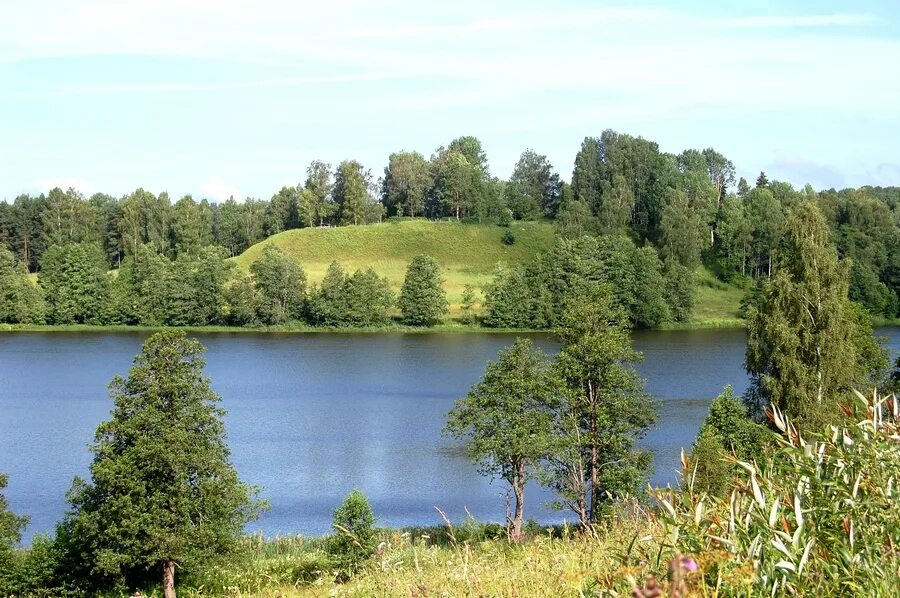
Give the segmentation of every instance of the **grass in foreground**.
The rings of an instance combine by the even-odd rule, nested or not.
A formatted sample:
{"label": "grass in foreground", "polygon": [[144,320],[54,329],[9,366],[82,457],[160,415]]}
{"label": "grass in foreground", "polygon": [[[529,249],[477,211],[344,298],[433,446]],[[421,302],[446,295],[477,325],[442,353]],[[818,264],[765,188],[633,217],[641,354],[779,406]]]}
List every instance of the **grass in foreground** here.
{"label": "grass in foreground", "polygon": [[[203,593],[211,595],[285,597],[327,596],[584,596],[605,589],[615,589],[628,596],[635,583],[649,573],[657,573],[656,557],[659,553],[659,538],[649,531],[645,519],[624,518],[615,520],[606,530],[585,536],[575,534],[573,530],[533,529],[531,538],[523,544],[509,544],[504,537],[492,537],[491,527],[471,522],[468,530],[455,529],[456,542],[450,540],[445,529],[435,528],[404,531],[384,531],[378,554],[358,574],[341,583],[328,570],[328,556],[321,539],[287,538],[268,542],[248,540],[249,559],[245,563],[221,567],[202,579]],[[200,596],[197,590],[183,590],[182,595]]]}

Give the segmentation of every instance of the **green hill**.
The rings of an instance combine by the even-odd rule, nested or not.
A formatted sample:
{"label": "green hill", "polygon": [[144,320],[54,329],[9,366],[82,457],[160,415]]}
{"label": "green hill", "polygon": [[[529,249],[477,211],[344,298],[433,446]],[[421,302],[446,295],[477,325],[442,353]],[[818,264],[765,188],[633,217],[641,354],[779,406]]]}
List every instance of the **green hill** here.
{"label": "green hill", "polygon": [[[272,242],[303,266],[311,283],[321,281],[329,264],[336,259],[347,271],[371,267],[386,278],[396,290],[402,285],[407,265],[417,254],[426,253],[435,258],[441,266],[451,307],[451,314],[457,313],[464,285],[471,284],[479,288],[490,282],[496,266],[501,263],[510,265],[528,262],[537,254],[553,247],[554,227],[546,222],[514,222],[509,229],[490,224],[468,224],[422,220],[403,220],[370,225],[327,228],[308,228],[285,231],[251,247],[234,259],[243,270],[261,256],[263,248]],[[501,239],[508,230],[515,235],[515,244],[505,245]]]}
{"label": "green hill", "polygon": [[[451,307],[451,315],[459,314],[459,304],[464,286],[469,283],[480,289],[490,282],[497,264],[513,265],[529,262],[539,253],[551,249],[555,233],[552,224],[544,222],[514,222],[509,229],[490,224],[468,224],[409,219],[370,225],[295,229],[275,235],[249,248],[234,260],[244,271],[260,256],[265,245],[273,243],[302,265],[311,283],[319,283],[331,262],[336,260],[348,271],[371,267],[387,278],[394,289],[400,290],[407,265],[417,254],[426,253],[435,258],[441,266]],[[700,326],[739,325],[738,307],[743,293],[741,289],[719,281],[705,268],[699,268],[696,277],[695,310],[692,325]],[[501,237],[510,230],[516,238],[514,245],[504,245]]]}

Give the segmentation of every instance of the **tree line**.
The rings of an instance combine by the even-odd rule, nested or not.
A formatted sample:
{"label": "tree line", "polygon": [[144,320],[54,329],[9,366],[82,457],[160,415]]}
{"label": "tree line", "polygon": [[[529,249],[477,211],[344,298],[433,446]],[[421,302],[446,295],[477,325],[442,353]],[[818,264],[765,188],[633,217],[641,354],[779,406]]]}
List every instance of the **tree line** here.
{"label": "tree line", "polygon": [[298,324],[333,327],[363,327],[390,324],[397,309],[401,323],[413,326],[432,326],[449,311],[438,265],[431,256],[418,255],[410,264],[398,298],[386,280],[370,269],[348,273],[336,262],[331,264],[319,285],[308,285],[304,269],[273,244],[265,247],[260,258],[245,273],[236,268],[220,247],[206,246],[193,255],[181,254],[174,261],[145,244],[137,247],[136,251],[125,258],[117,272],[109,272],[102,252],[96,244],[85,242],[51,246],[47,251],[35,286],[8,250],[0,248],[0,322],[66,325],[72,324],[166,326],[198,326],[221,325],[248,326]]}
{"label": "tree line", "polygon": [[[657,419],[657,413],[632,365],[642,357],[630,347],[628,303],[617,298],[609,279],[557,275],[549,280],[567,280],[572,287],[545,303],[549,309],[562,302],[559,312],[548,309],[561,349],[553,359],[536,350],[528,339],[519,339],[488,364],[481,379],[449,414],[446,432],[465,441],[469,456],[483,473],[507,482],[515,504],[507,523],[512,537],[519,538],[523,526],[526,482],[535,479],[558,492],[560,507],[573,510],[584,530],[599,522],[608,506],[624,496],[638,495],[650,469],[650,454],[635,448],[635,443]],[[868,315],[850,296],[851,269],[830,242],[827,221],[816,203],[808,199],[789,209],[784,225],[785,243],[773,262],[773,273],[748,306],[748,341],[745,364],[752,383],[743,397],[737,398],[729,386],[712,404],[685,464],[684,492],[724,497],[743,465],[775,454],[774,428],[805,434],[835,429],[850,411],[854,388],[897,387],[900,359],[889,382],[887,352],[874,336]],[[584,252],[596,251],[596,244],[588,244]],[[571,267],[559,260],[561,272]]]}
{"label": "tree line", "polygon": [[186,196],[174,202],[166,192],[155,195],[141,188],[118,199],[99,192],[86,199],[75,189],[54,189],[44,196],[20,195],[10,203],[0,202],[0,240],[31,273],[42,269],[44,252],[51,246],[87,242],[99,244],[109,267],[115,267],[144,244],[173,260],[184,254],[195,255],[204,247],[217,244],[231,257],[271,235],[300,227],[355,225],[377,222],[387,217],[418,217],[505,222],[514,219],[553,219],[561,235],[568,238],[618,232],[630,237],[640,247],[655,247],[662,262],[675,262],[692,270],[702,262],[724,281],[756,280],[769,275],[785,240],[785,221],[788,211],[802,201],[814,201],[823,212],[840,256],[852,258],[850,294],[876,316],[895,317],[900,309],[900,231],[897,226],[900,188],[863,187],[856,189],[814,191],[809,185],[798,191],[786,182],[772,181],[762,172],[752,186],[737,174],[733,163],[715,149],[689,149],[677,154],[661,152],[656,142],[606,129],[599,137],[586,137],[577,153],[570,181],[564,181],[545,155],[525,149],[507,181],[491,175],[486,153],[477,137],[462,136],[435,150],[429,158],[416,151],[392,152],[381,176],[376,178],[358,161],[348,159],[335,166],[316,160],[309,164],[304,177],[296,186],[284,186],[268,200],[231,198],[219,204]]}

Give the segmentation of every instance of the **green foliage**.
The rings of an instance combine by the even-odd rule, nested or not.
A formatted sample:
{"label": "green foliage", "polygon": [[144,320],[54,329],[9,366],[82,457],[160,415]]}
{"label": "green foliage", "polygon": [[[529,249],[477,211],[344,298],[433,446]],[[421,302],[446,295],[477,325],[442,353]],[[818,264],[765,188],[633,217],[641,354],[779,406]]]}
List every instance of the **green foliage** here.
{"label": "green foliage", "polygon": [[173,313],[173,303],[177,300],[183,304],[191,302],[190,291],[186,287],[188,278],[176,276],[172,262],[165,256],[157,253],[151,245],[137,245],[131,254],[123,261],[122,266],[110,284],[110,298],[106,306],[105,321],[114,324],[136,324],[156,326],[166,324]]}
{"label": "green foliage", "polygon": [[617,301],[626,308],[634,324],[643,327],[654,327],[670,318],[666,297],[667,285],[662,273],[662,265],[653,247],[638,248],[626,237],[616,235],[600,237],[583,237],[574,240],[558,239],[553,249],[523,268],[499,271],[486,291],[484,324],[491,327],[537,328],[553,327],[560,321],[561,313],[569,295],[598,283],[604,283],[613,288]]}
{"label": "green foliage", "polygon": [[569,200],[562,203],[556,218],[555,225],[557,235],[566,239],[576,239],[592,233],[596,227],[595,220],[591,213],[590,208],[586,202],[581,200]]}
{"label": "green foliage", "polygon": [[214,246],[206,246],[196,250],[195,254],[181,253],[173,265],[175,276],[175,289],[177,294],[173,299],[170,313],[166,319],[169,324],[176,326],[184,325],[197,326],[222,323],[224,319],[225,303],[225,286],[229,278],[233,264],[227,261],[224,250]]}
{"label": "green foliage", "polygon": [[513,245],[516,241],[516,237],[511,231],[507,230],[504,234],[501,240],[503,244],[509,246]]}
{"label": "green foliage", "polygon": [[17,264],[13,254],[4,248],[0,246],[0,323],[19,323],[30,324],[43,323],[45,307],[41,288],[32,283],[29,279],[25,268]]}
{"label": "green foliage", "polygon": [[663,267],[663,274],[665,282],[665,300],[669,310],[670,319],[675,322],[688,322],[691,318],[695,301],[695,287],[694,276],[688,268],[673,260],[666,260]]}
{"label": "green foliage", "polygon": [[558,174],[553,171],[553,167],[546,156],[538,154],[529,148],[522,153],[515,167],[505,190],[507,204],[512,211],[515,218],[521,220],[528,220],[535,219],[543,215],[553,217],[559,208],[560,183]]}
{"label": "green foliage", "polygon": [[500,212],[498,219],[498,226],[503,227],[508,227],[512,225],[513,219],[513,213],[511,209],[507,208],[503,208]]}
{"label": "green foliage", "polygon": [[12,588],[12,575],[16,567],[16,556],[14,550],[21,539],[21,534],[28,522],[28,518],[14,514],[9,509],[8,502],[2,491],[7,487],[8,479],[5,474],[0,473],[0,593],[7,594]]}
{"label": "green foliage", "polygon": [[419,152],[399,152],[390,154],[388,164],[385,168],[382,186],[382,202],[386,206],[388,215],[415,217],[423,213],[426,194],[433,183],[427,161]]}
{"label": "green foliage", "polygon": [[748,309],[748,345],[745,363],[753,381],[745,399],[752,414],[761,419],[764,406],[771,404],[782,410],[802,429],[818,429],[824,423],[835,421],[839,414],[838,398],[846,395],[852,386],[872,383],[887,366],[884,352],[875,341],[867,318],[848,298],[848,265],[838,260],[836,253],[828,244],[828,232],[821,211],[812,203],[804,202],[791,211],[787,223],[787,245],[777,262],[775,274],[765,286],[760,301]]}
{"label": "green foliage", "polygon": [[202,345],[179,332],[169,331],[152,335],[145,343],[126,379],[117,377],[109,384],[115,405],[111,419],[99,424],[92,449],[94,460],[90,467],[91,481],[76,478],[68,497],[71,509],[58,532],[70,573],[75,580],[90,580],[94,586],[133,584],[151,573],[158,574],[174,562],[185,572],[205,566],[233,550],[246,522],[255,517],[261,506],[254,498],[254,490],[240,482],[230,462],[219,398],[210,388],[209,380],[203,376]]}
{"label": "green foliage", "polygon": [[307,306],[308,316],[313,324],[333,327],[383,325],[390,321],[390,311],[394,303],[394,298],[386,279],[380,277],[371,269],[364,271],[359,270],[348,276],[337,262],[333,262],[321,284],[310,291]]}
{"label": "green foliage", "polygon": [[262,321],[267,324],[279,324],[300,318],[304,307],[306,280],[306,274],[299,265],[284,254],[280,249],[273,245],[269,245],[263,251],[262,257],[250,266],[254,287],[258,294],[257,311]]}
{"label": "green foliage", "polygon": [[493,328],[543,328],[548,326],[552,320],[551,305],[551,298],[547,289],[541,285],[534,285],[526,273],[529,269],[520,267],[512,269],[498,269],[493,280],[486,288],[484,304],[485,310],[484,325]]}
{"label": "green foliage", "polygon": [[799,435],[790,420],[775,406],[772,418],[781,435],[771,435],[778,448],[754,463],[732,458],[738,474],[726,499],[695,492],[664,491],[658,494],[659,514],[665,527],[668,547],[683,554],[701,555],[725,552],[705,574],[706,583],[725,595],[848,595],[891,596],[900,582],[900,558],[894,548],[900,529],[896,515],[896,481],[900,475],[900,452],[897,445],[899,413],[896,400],[876,397],[867,398],[858,394],[848,409],[848,417],[820,432]]}
{"label": "green foliage", "polygon": [[335,509],[333,517],[333,527],[335,531],[328,546],[328,551],[335,561],[342,575],[352,575],[369,559],[375,554],[377,538],[374,528],[375,518],[370,504],[364,493],[358,488],[349,493],[342,503]]}
{"label": "green foliage", "polygon": [[344,225],[358,225],[366,223],[367,208],[372,202],[369,191],[371,180],[371,175],[360,163],[354,160],[345,160],[339,164],[335,172],[335,180],[333,190],[333,196],[337,211],[337,216],[340,223]]}
{"label": "green foliage", "polygon": [[224,287],[223,296],[226,305],[225,312],[225,320],[229,325],[244,326],[254,326],[260,323],[258,315],[261,299],[251,279],[245,275],[237,275]]}
{"label": "green foliage", "polygon": [[849,298],[863,305],[870,314],[881,317],[892,318],[898,316],[898,299],[896,293],[889,289],[884,283],[880,281],[878,276],[871,268],[854,261],[851,266],[850,273]]}
{"label": "green foliage", "polygon": [[42,257],[42,268],[38,280],[44,292],[47,309],[47,322],[54,324],[95,324],[101,322],[109,285],[103,252],[98,244],[86,243],[79,243],[62,246],[56,245],[49,247]]}
{"label": "green foliage", "polygon": [[449,308],[438,264],[432,257],[424,254],[415,257],[409,265],[399,299],[398,304],[404,323],[413,326],[431,326],[438,322],[447,313]]}
{"label": "green foliage", "polygon": [[553,431],[554,413],[562,401],[563,387],[549,367],[547,357],[527,339],[517,338],[512,346],[501,351],[497,362],[489,362],[480,381],[474,385],[466,397],[459,399],[448,415],[445,432],[456,438],[465,438],[469,456],[477,465],[482,474],[501,478],[509,484],[515,497],[514,515],[508,522],[512,538],[519,538],[522,532],[525,483],[534,477],[539,463],[552,453],[555,442]]}
{"label": "green foliage", "polygon": [[546,483],[558,493],[563,503],[577,513],[582,527],[598,522],[605,506],[613,499],[636,492],[650,469],[652,457],[649,452],[635,449],[634,444],[657,419],[654,403],[643,389],[643,382],[631,365],[642,357],[632,349],[627,314],[616,302],[609,288],[601,283],[569,297],[557,333],[562,345],[553,369],[569,390],[554,422],[558,445],[549,461]]}
{"label": "green foliage", "polygon": [[466,284],[463,291],[460,305],[462,317],[462,321],[467,324],[473,324],[475,321],[475,309],[477,301],[476,288],[470,284]]}
{"label": "green foliage", "polygon": [[733,463],[726,462],[729,455],[745,461],[754,461],[762,458],[768,435],[765,427],[751,420],[741,400],[734,396],[732,387],[728,386],[711,404],[706,418],[700,429],[688,460],[690,479],[693,491],[704,492],[717,496],[724,496],[728,490],[728,482],[736,472]]}

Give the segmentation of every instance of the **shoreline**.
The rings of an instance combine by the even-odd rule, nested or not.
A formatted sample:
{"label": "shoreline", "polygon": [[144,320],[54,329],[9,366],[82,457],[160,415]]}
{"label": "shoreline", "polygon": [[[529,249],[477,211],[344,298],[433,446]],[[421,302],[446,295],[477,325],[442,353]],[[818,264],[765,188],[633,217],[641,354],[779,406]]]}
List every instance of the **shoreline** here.
{"label": "shoreline", "polygon": [[[416,327],[397,324],[393,325],[366,327],[318,327],[306,325],[269,326],[255,327],[225,326],[161,326],[69,324],[65,325],[45,324],[0,324],[0,333],[64,333],[95,332],[116,333],[141,332],[150,333],[171,329],[182,330],[188,333],[218,333],[291,334],[382,334],[390,333],[407,334],[452,334],[456,333],[507,334],[528,334],[551,333],[549,329],[491,328],[482,326],[454,323],[445,323],[430,327]],[[738,319],[726,319],[697,322],[666,324],[660,327],[634,330],[667,331],[745,328],[745,321]],[[878,325],[900,325],[900,321],[890,324]]]}
{"label": "shoreline", "polygon": [[[552,333],[551,329],[491,328],[474,324],[444,323],[429,327],[415,327],[398,324],[368,327],[318,327],[300,324],[295,325],[250,327],[220,325],[212,326],[166,326],[74,324],[64,325],[42,324],[0,324],[0,333],[75,333],[84,332],[107,333],[152,333],[171,329],[182,330],[188,333],[242,333],[279,335],[286,334],[455,334],[463,333],[498,334],[531,334]],[[667,323],[655,328],[633,329],[633,331],[689,331],[723,329],[746,329],[746,321],[738,318],[730,318],[678,323]],[[900,326],[900,319],[872,318],[872,328]]]}

